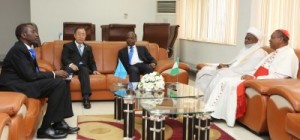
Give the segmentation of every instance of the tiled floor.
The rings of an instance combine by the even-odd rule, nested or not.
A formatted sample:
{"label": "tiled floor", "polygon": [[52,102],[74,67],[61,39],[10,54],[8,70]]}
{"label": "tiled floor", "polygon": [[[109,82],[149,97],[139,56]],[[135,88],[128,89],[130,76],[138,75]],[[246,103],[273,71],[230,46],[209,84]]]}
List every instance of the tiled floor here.
{"label": "tiled floor", "polygon": [[[66,119],[69,125],[74,126],[78,125],[77,124],[77,116],[80,115],[94,115],[109,114],[113,114],[114,110],[114,106],[112,101],[107,101],[103,102],[92,102],[92,108],[90,109],[84,109],[82,106],[81,102],[73,102],[73,110],[75,115],[72,118]],[[228,127],[224,121],[220,120],[221,121],[216,121],[215,124],[232,136],[236,139],[239,140],[267,140],[270,138],[267,136],[258,136],[251,132],[246,129],[238,124],[235,125],[235,127]],[[70,134],[72,135],[68,135],[67,140],[76,140],[76,134]],[[193,79],[194,79],[193,75],[192,75],[189,82],[190,85],[194,85],[194,83]]]}

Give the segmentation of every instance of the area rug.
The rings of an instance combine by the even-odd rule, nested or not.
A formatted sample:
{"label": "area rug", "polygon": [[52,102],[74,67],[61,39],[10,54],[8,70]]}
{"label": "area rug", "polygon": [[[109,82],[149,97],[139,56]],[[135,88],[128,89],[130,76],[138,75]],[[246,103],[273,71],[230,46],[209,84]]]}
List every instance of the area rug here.
{"label": "area rug", "polygon": [[[103,140],[118,140],[123,139],[123,122],[114,120],[113,115],[80,115],[82,116],[78,116],[78,125],[80,128],[80,130],[77,135],[77,139],[80,140],[88,140],[92,139]],[[181,140],[183,135],[182,130],[182,119],[170,120],[172,119],[166,119],[165,122],[165,139],[172,140]],[[235,139],[215,125],[211,123],[210,138],[212,140],[216,139],[229,140],[233,140]],[[140,115],[135,116],[135,135],[134,139],[136,140],[140,140],[141,139],[142,129],[142,120]]]}

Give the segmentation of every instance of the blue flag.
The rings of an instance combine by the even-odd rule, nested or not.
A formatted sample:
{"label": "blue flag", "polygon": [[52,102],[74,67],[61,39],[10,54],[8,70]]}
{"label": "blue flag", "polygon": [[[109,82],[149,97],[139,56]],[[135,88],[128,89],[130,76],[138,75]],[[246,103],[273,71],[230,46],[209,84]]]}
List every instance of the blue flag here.
{"label": "blue flag", "polygon": [[122,63],[119,58],[118,63],[118,65],[115,71],[114,76],[119,77],[123,79],[126,79],[127,72]]}

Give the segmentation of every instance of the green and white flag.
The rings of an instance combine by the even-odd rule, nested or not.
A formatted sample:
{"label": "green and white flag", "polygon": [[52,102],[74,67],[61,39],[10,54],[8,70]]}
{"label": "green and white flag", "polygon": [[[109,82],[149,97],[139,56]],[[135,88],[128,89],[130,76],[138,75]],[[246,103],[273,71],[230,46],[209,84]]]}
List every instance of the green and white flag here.
{"label": "green and white flag", "polygon": [[179,72],[179,67],[178,69],[179,63],[179,58],[177,57],[174,61],[174,65],[173,66],[170,74],[173,76],[178,74]]}

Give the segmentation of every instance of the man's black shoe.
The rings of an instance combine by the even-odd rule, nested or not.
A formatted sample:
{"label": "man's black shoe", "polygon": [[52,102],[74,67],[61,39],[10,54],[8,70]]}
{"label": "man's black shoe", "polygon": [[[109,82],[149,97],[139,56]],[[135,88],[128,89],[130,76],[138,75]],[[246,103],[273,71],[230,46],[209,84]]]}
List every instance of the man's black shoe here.
{"label": "man's black shoe", "polygon": [[83,105],[85,109],[90,109],[91,107],[90,101],[89,98],[84,98],[83,101]]}
{"label": "man's black shoe", "polygon": [[78,127],[71,127],[64,121],[60,121],[62,122],[57,122],[53,124],[52,123],[52,127],[56,130],[60,130],[66,133],[71,134],[75,133],[81,129]]}
{"label": "man's black shoe", "polygon": [[67,134],[66,132],[61,131],[57,131],[53,128],[52,127],[48,127],[48,128],[44,130],[38,129],[37,134],[37,138],[41,138],[56,139],[61,139],[66,138]]}

